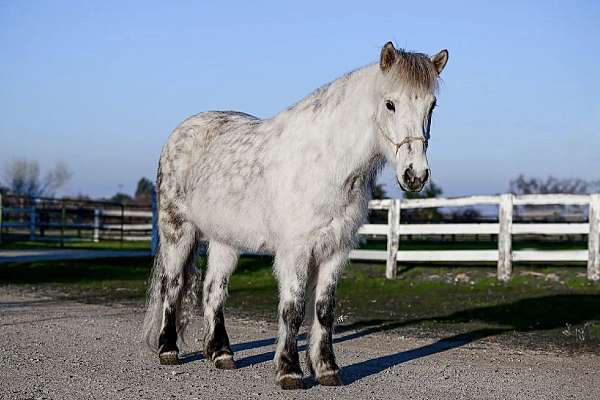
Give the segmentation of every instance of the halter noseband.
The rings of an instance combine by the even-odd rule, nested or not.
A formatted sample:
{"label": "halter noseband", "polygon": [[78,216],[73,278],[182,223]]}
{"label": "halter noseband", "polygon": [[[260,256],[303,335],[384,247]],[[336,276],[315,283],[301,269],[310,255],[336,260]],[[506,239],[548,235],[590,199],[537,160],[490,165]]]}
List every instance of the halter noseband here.
{"label": "halter noseband", "polygon": [[404,145],[409,143],[413,141],[421,141],[426,148],[428,143],[427,139],[420,137],[407,137],[398,143],[394,142],[388,135],[387,136],[379,124],[375,117],[372,117],[379,133],[395,147],[396,156],[400,148]]}

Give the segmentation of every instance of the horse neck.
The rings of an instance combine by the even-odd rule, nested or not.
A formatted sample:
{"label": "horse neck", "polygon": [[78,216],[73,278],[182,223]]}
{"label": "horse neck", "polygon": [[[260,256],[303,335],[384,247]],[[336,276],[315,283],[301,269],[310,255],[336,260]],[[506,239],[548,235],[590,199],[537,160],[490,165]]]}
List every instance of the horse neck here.
{"label": "horse neck", "polygon": [[322,151],[326,157],[333,172],[341,177],[356,170],[364,168],[379,158],[378,142],[374,130],[372,119],[376,110],[374,90],[376,82],[377,65],[375,64],[357,70],[322,87],[295,105],[273,118],[270,123],[284,127],[284,140],[295,148],[294,144],[315,151]]}

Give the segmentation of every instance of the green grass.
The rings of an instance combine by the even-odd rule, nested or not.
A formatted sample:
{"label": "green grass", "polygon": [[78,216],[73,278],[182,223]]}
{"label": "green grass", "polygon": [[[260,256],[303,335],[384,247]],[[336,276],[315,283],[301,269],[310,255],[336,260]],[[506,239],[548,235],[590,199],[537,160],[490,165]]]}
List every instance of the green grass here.
{"label": "green grass", "polygon": [[[495,280],[495,268],[478,266],[464,267],[400,265],[398,280],[385,280],[383,264],[351,263],[344,271],[338,288],[337,311],[341,324],[347,326],[379,325],[386,329],[402,328],[404,334],[440,336],[486,329],[509,332],[508,337],[535,347],[560,346],[581,346],[595,351],[600,349],[600,285],[587,282],[584,267],[558,267],[546,265],[533,266],[515,265],[512,281],[503,285]],[[145,293],[145,284],[150,271],[151,258],[133,258],[42,262],[0,265],[0,285],[34,286],[38,290],[57,290],[70,297],[87,301],[116,302],[126,300],[142,301]],[[228,307],[231,312],[275,321],[277,306],[277,284],[273,276],[270,257],[243,257],[237,270],[230,280]],[[199,268],[204,268],[205,259],[198,259]],[[578,328],[583,334],[575,334]]]}
{"label": "green grass", "polygon": [[42,291],[50,289],[64,292],[67,296],[83,300],[116,301],[127,299],[143,299],[145,292],[146,280],[150,270],[151,260],[148,256],[138,258],[113,258],[90,260],[74,260],[22,263],[0,264],[0,285],[8,285],[33,286]]}
{"label": "green grass", "polygon": [[26,241],[6,242],[0,243],[0,250],[5,249],[50,249],[55,248],[78,249],[94,249],[117,250],[146,250],[150,249],[150,241],[125,241],[121,242],[116,240],[114,241],[102,241],[98,242],[88,241],[65,241],[62,248],[59,241]]}

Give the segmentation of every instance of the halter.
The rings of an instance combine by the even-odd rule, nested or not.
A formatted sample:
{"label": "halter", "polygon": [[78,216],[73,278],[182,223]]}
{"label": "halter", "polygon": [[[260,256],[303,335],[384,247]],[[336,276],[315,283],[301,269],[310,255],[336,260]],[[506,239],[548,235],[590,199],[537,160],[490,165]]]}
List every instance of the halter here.
{"label": "halter", "polygon": [[394,142],[388,135],[387,136],[379,124],[374,115],[373,119],[379,133],[387,140],[396,148],[395,152],[396,156],[400,148],[404,145],[409,143],[413,141],[421,141],[426,148],[428,143],[427,139],[420,137],[407,137],[398,143]]}

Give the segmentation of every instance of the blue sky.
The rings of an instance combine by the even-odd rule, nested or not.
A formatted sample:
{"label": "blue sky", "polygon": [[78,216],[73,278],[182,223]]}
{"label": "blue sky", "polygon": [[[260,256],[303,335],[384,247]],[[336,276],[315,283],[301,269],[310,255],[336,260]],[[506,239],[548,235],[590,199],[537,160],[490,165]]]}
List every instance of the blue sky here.
{"label": "blue sky", "polygon": [[[445,47],[451,52],[433,120],[429,157],[434,179],[448,195],[496,193],[506,191],[509,180],[519,174],[600,179],[600,3],[596,1],[382,2],[283,2],[101,1],[0,1],[0,164],[14,158],[36,159],[46,168],[63,159],[75,173],[64,193],[109,196],[121,189],[131,192],[140,176],[154,177],[159,151],[170,131],[185,117],[204,110],[237,109],[262,117],[274,115],[318,87],[348,71],[377,60],[380,47],[390,39],[399,46],[432,54]],[[388,170],[381,177],[391,194],[398,194]]]}

